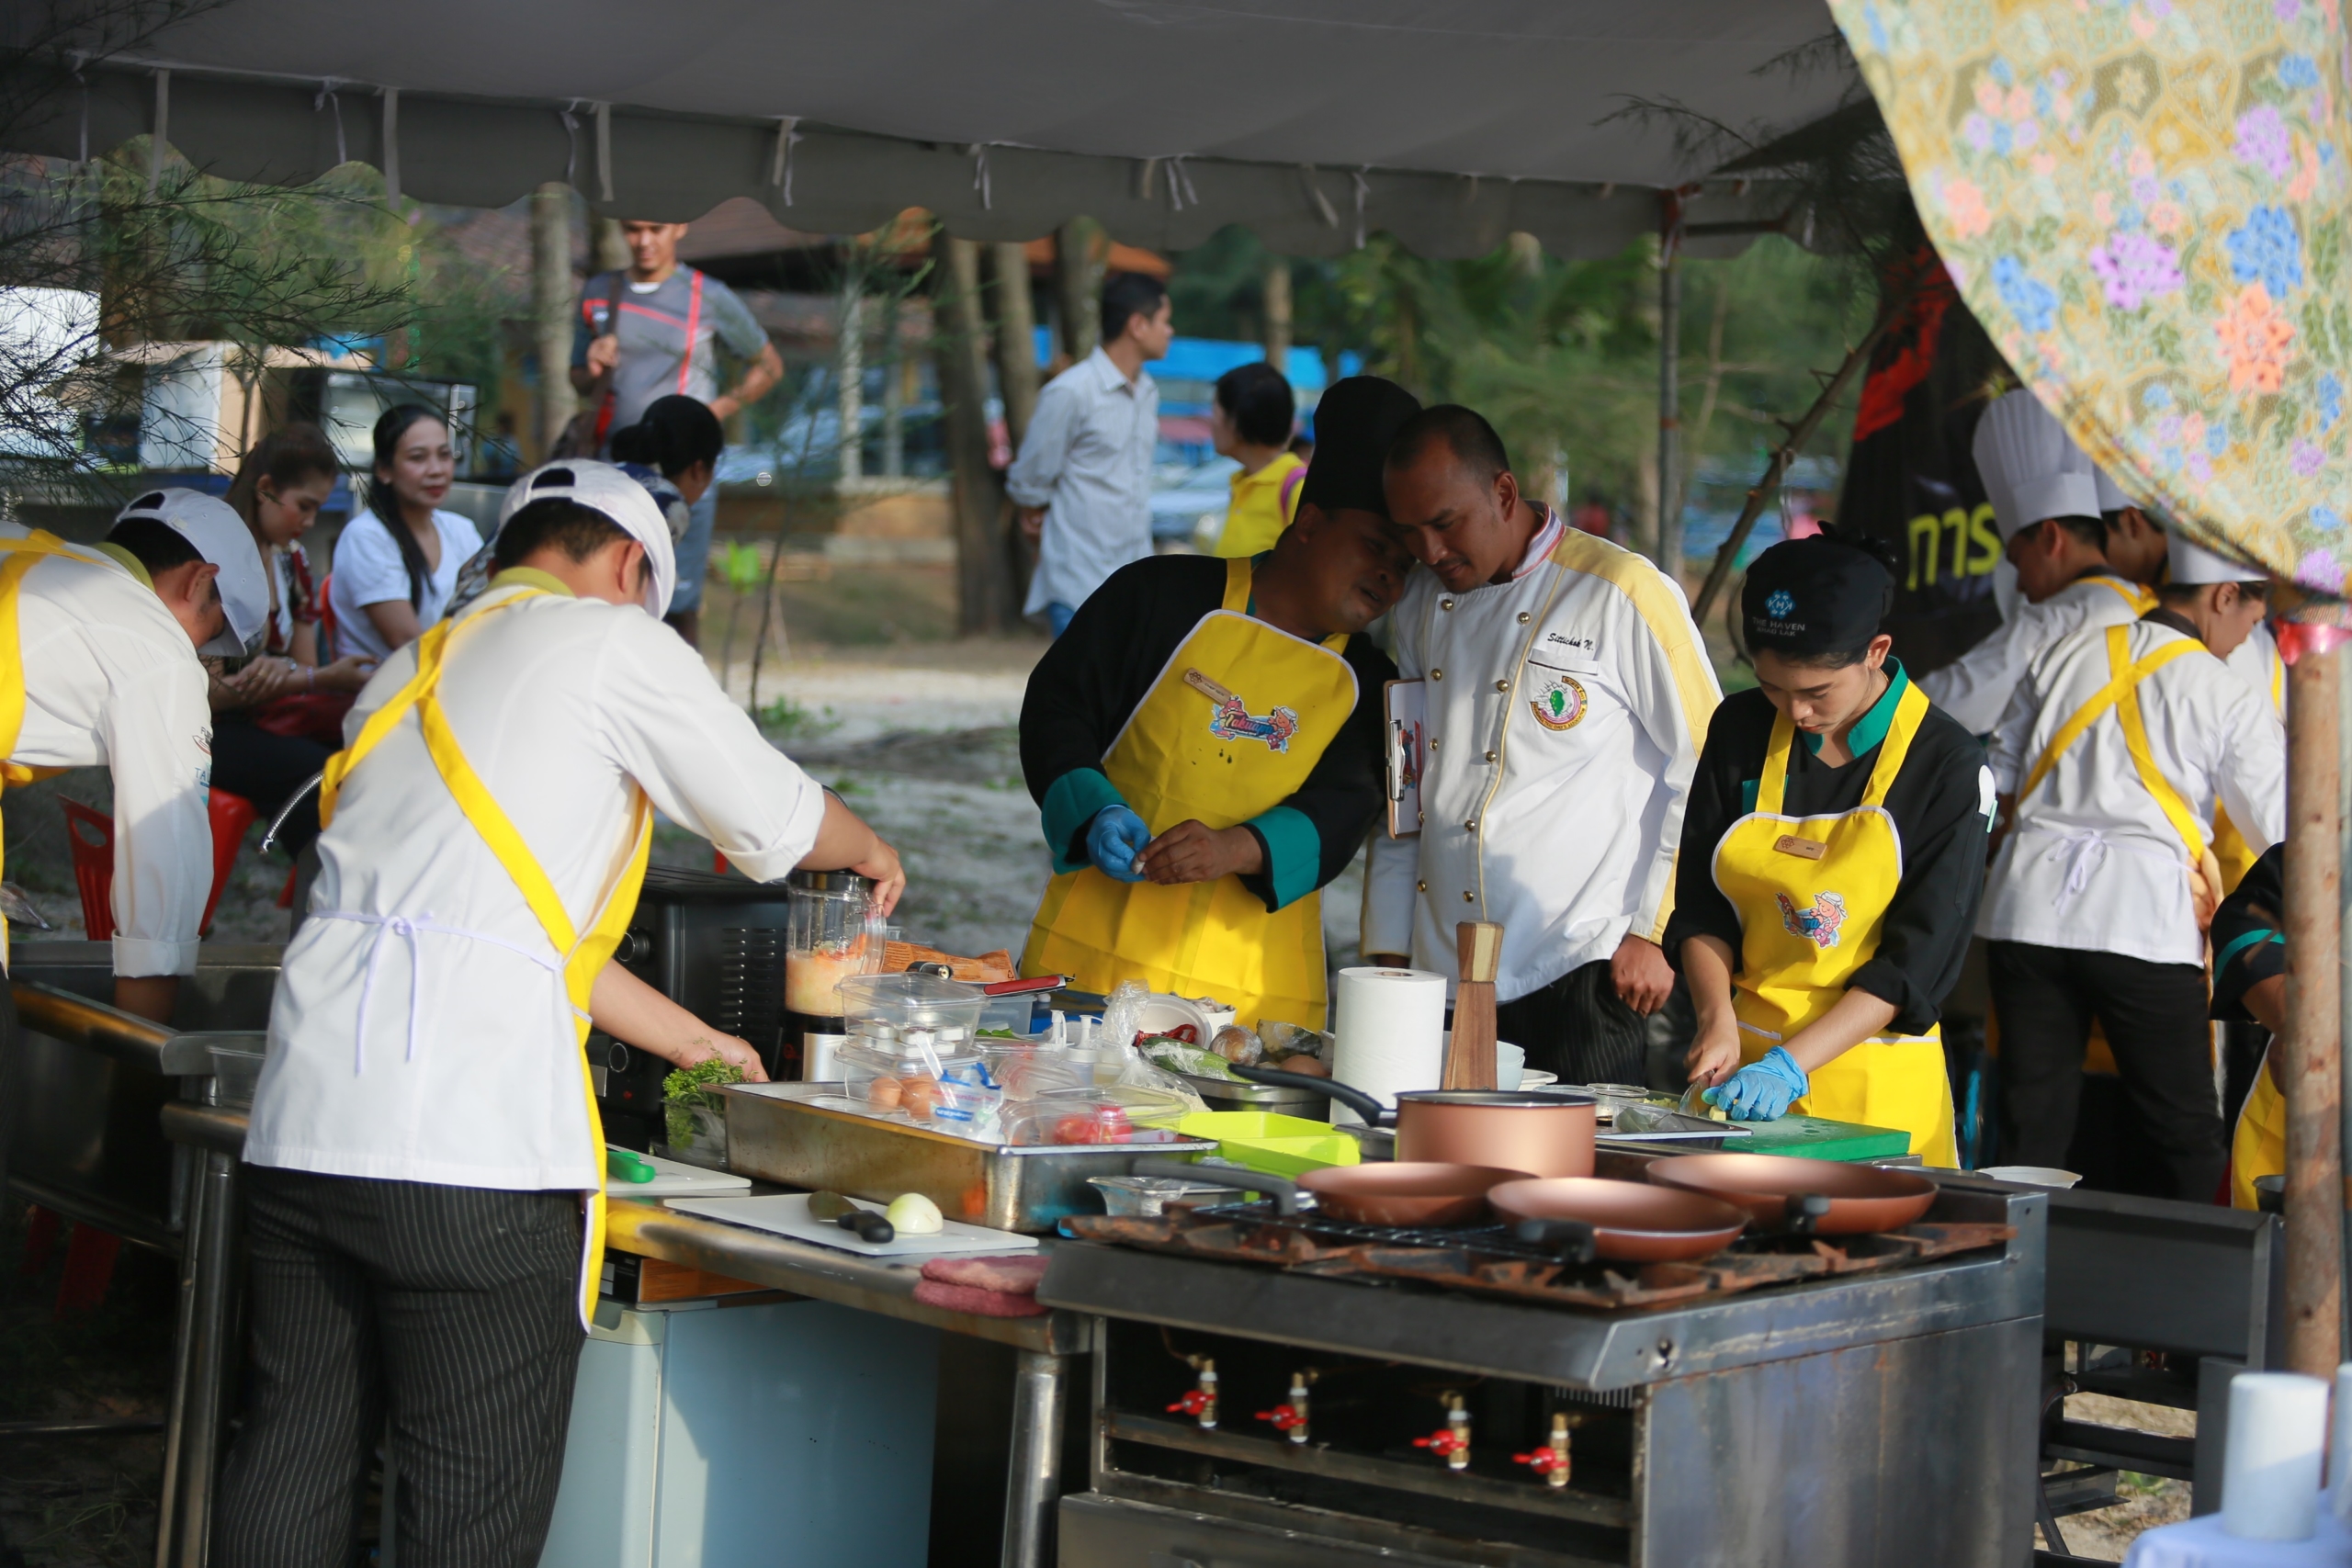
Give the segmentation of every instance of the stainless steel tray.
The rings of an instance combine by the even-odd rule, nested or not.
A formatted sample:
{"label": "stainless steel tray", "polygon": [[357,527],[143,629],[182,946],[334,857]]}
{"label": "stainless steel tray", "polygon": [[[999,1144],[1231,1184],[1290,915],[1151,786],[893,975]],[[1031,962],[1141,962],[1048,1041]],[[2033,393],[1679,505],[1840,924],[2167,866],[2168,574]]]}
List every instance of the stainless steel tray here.
{"label": "stainless steel tray", "polygon": [[1015,1147],[988,1144],[812,1103],[816,1099],[841,1096],[843,1086],[836,1082],[737,1086],[726,1093],[729,1168],[736,1173],[795,1187],[829,1190],[881,1201],[912,1190],[931,1198],[948,1217],[1012,1231],[1051,1232],[1065,1216],[1102,1213],[1101,1197],[1087,1182],[1091,1177],[1130,1174],[1136,1157],[1196,1156],[1215,1151],[1215,1142],[1193,1140],[1131,1146]]}

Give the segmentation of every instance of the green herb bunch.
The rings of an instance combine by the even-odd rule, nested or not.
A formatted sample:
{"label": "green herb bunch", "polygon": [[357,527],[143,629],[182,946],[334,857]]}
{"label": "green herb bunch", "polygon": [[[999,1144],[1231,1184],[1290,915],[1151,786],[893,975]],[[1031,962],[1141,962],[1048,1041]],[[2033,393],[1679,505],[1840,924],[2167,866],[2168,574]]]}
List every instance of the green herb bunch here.
{"label": "green herb bunch", "polygon": [[689,1106],[697,1103],[713,1110],[720,1109],[719,1097],[711,1091],[715,1088],[742,1082],[742,1072],[738,1066],[716,1056],[686,1067],[673,1070],[662,1079],[668,1142],[673,1147],[684,1147],[694,1141],[695,1126]]}

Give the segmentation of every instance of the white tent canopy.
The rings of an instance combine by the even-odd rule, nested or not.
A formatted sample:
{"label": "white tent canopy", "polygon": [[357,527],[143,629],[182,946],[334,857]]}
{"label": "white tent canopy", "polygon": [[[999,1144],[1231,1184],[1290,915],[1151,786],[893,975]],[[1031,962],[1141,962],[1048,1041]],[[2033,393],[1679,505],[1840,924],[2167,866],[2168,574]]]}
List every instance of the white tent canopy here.
{"label": "white tent canopy", "polygon": [[[12,150],[74,158],[153,130],[201,169],[238,180],[299,185],[351,158],[380,167],[400,194],[434,202],[501,207],[542,182],[567,179],[610,210],[688,220],[729,197],[751,196],[798,231],[861,232],[918,205],[972,239],[1032,239],[1077,213],[1099,218],[1124,242],[1182,249],[1238,220],[1290,254],[1334,254],[1383,230],[1425,255],[1480,254],[1518,229],[1563,254],[1607,254],[1657,223],[1657,190],[1702,175],[1668,117],[1625,112],[1642,104],[1675,103],[1743,134],[1783,132],[1829,113],[1853,87],[1849,73],[1775,63],[1833,33],[1823,0],[673,0],[661,7],[604,0],[554,6],[452,0],[231,0],[91,69]],[[1730,251],[1788,208],[1770,189],[1719,179],[1690,200],[1693,253]]]}

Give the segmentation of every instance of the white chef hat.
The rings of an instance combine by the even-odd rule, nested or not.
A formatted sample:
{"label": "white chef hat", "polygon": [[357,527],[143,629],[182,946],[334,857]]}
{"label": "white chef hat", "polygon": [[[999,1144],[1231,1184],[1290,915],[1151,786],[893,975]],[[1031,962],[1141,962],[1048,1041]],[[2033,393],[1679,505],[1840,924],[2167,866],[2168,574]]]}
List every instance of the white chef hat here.
{"label": "white chef hat", "polygon": [[2096,467],[2029,389],[2018,389],[1993,401],[1978,423],[1972,452],[1995,510],[1997,531],[2005,544],[2023,530],[2050,518],[2066,516],[2098,517],[2100,498]]}
{"label": "white chef hat", "polygon": [[144,493],[119,512],[115,524],[143,519],[162,524],[184,538],[204,560],[219,568],[216,585],[226,615],[227,629],[198,649],[200,654],[230,658],[243,656],[257,645],[266,628],[269,595],[259,548],[243,520],[225,501],[190,489],[174,488]]}
{"label": "white chef hat", "polygon": [[2193,542],[2178,532],[2168,534],[2168,582],[2177,585],[2197,585],[2225,582],[2239,583],[2267,581],[2268,574],[2256,568],[2242,565]]}
{"label": "white chef hat", "polygon": [[612,464],[592,459],[562,459],[541,466],[514,481],[501,503],[499,531],[525,506],[548,499],[568,499],[607,518],[645,547],[649,568],[643,606],[658,618],[666,614],[675,585],[675,558],[667,521],[647,490],[637,480]]}

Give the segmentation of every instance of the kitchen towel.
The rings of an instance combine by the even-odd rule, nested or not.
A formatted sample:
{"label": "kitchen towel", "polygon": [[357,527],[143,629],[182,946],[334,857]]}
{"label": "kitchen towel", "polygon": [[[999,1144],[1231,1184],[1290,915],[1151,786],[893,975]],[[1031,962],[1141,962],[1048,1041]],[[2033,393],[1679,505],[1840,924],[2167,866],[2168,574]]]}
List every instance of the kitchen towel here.
{"label": "kitchen towel", "polygon": [[[1334,1077],[1337,1081],[1366,1091],[1392,1107],[1399,1091],[1438,1089],[1442,1077],[1447,981],[1442,974],[1419,970],[1363,966],[1340,970],[1334,988]],[[1332,1119],[1336,1124],[1356,1124],[1362,1119],[1343,1106],[1334,1104]]]}

